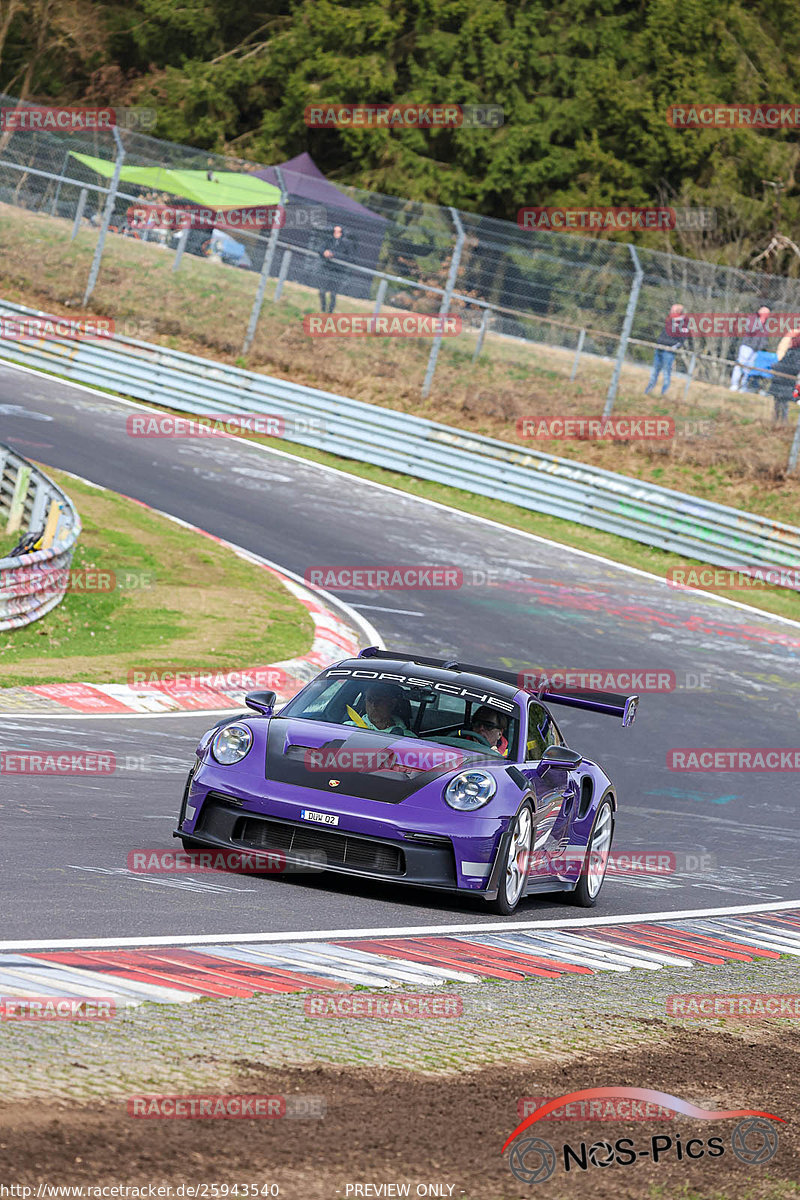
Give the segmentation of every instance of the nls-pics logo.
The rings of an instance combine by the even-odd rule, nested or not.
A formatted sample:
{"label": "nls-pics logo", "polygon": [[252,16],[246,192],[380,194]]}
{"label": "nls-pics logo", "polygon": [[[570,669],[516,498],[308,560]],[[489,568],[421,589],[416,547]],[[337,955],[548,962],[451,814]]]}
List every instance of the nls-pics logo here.
{"label": "nls-pics logo", "polygon": [[[657,1163],[665,1160],[686,1162],[703,1158],[719,1158],[727,1152],[723,1137],[691,1137],[684,1141],[680,1135],[657,1134],[652,1136],[638,1148],[633,1138],[599,1139],[589,1145],[584,1141],[576,1146],[564,1142],[559,1153],[549,1141],[534,1136],[518,1141],[519,1136],[537,1122],[576,1101],[624,1097],[630,1100],[656,1104],[662,1108],[696,1119],[709,1120],[740,1118],[732,1132],[730,1148],[737,1159],[748,1165],[759,1165],[771,1160],[778,1148],[778,1134],[770,1122],[785,1120],[774,1114],[757,1110],[706,1110],[672,1095],[655,1090],[622,1086],[583,1089],[548,1100],[523,1120],[504,1143],[501,1154],[510,1147],[509,1166],[516,1178],[527,1184],[547,1181],[553,1176],[560,1160],[564,1172],[587,1171],[593,1167],[632,1166],[641,1158]],[[618,1106],[612,1105],[612,1113],[619,1119]]]}

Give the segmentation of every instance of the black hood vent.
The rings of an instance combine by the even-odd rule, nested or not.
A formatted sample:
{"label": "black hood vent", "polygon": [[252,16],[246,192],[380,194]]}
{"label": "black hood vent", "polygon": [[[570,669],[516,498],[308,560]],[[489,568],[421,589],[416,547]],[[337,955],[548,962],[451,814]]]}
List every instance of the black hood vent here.
{"label": "black hood vent", "polygon": [[485,760],[483,755],[410,737],[387,736],[355,727],[351,731],[338,725],[306,720],[272,718],[269,728],[265,772],[267,780],[314,789],[329,795],[338,793],[393,804],[399,803],[433,780]]}

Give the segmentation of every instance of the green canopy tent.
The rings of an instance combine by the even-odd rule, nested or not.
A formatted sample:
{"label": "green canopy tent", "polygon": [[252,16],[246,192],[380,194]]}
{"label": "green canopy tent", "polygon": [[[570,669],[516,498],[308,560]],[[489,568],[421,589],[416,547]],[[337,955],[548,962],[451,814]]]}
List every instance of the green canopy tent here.
{"label": "green canopy tent", "polygon": [[[242,207],[276,205],[280,202],[280,189],[252,175],[226,171],[214,171],[212,179],[208,179],[206,171],[123,165],[120,174],[120,181],[181,198],[208,208],[220,210]],[[79,153],[72,152],[73,157],[108,180],[113,176],[115,164],[107,160]]]}

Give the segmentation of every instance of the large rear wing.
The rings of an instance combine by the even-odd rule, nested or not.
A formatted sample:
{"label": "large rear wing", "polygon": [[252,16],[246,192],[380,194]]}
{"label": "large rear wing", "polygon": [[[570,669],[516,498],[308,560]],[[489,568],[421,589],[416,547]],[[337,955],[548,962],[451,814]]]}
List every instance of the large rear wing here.
{"label": "large rear wing", "polygon": [[539,688],[521,686],[519,674],[502,668],[490,668],[466,664],[450,659],[433,658],[391,650],[381,650],[377,647],[369,647],[362,650],[357,657],[412,662],[419,665],[465,673],[498,681],[527,692],[544,702],[582,709],[620,718],[624,727],[630,726],[634,721],[640,696],[597,691],[573,689],[560,691],[549,691],[544,685]]}
{"label": "large rear wing", "polygon": [[549,691],[545,689],[530,690],[544,702],[596,712],[615,717],[621,718],[623,727],[631,726],[635,718],[640,696],[591,691]]}

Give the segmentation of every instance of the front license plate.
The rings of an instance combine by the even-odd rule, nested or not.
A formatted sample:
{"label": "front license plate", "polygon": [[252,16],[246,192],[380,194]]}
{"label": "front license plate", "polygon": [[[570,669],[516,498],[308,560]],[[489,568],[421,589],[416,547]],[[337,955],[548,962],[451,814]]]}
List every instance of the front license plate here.
{"label": "front license plate", "polygon": [[328,825],[338,825],[340,816],[311,810],[301,810],[301,817],[305,820]]}

